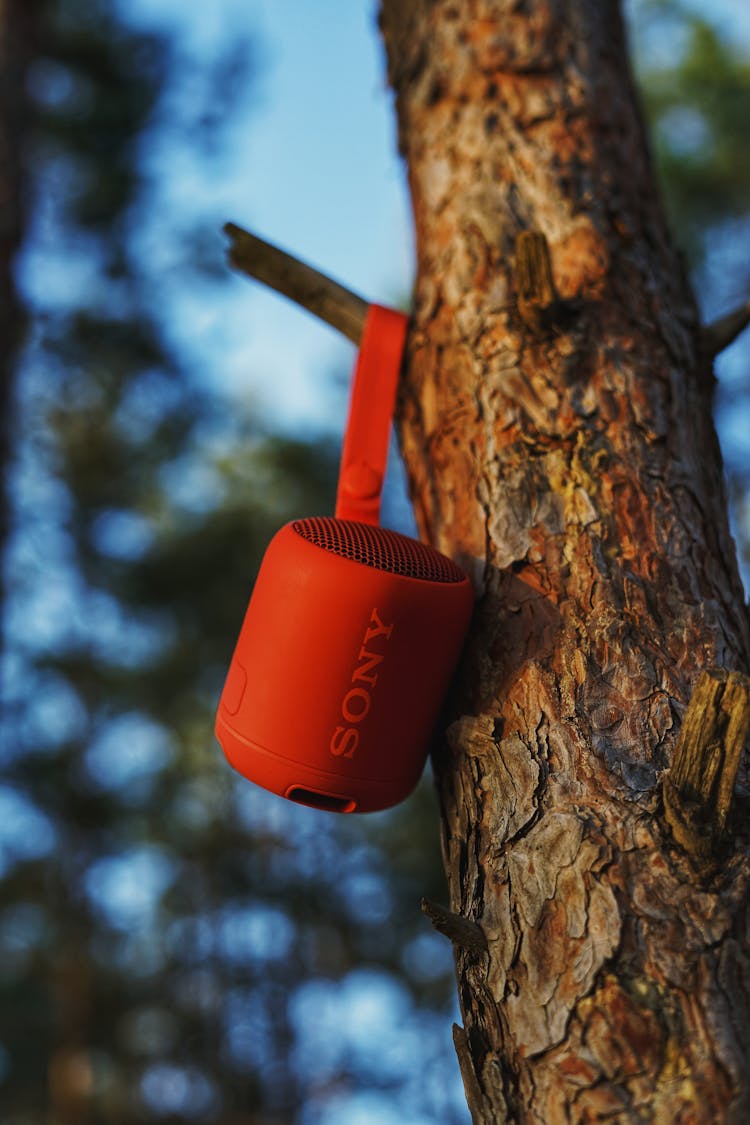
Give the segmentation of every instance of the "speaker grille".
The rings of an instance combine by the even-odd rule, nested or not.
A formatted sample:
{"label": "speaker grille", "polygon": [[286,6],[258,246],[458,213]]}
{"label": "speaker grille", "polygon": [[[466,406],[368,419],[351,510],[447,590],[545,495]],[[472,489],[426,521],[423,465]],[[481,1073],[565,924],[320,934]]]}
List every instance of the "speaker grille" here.
{"label": "speaker grille", "polygon": [[391,530],[354,521],[325,517],[296,520],[291,525],[295,532],[313,544],[342,557],[384,571],[407,577],[442,583],[464,582],[466,575],[452,560],[435,549],[416,540]]}

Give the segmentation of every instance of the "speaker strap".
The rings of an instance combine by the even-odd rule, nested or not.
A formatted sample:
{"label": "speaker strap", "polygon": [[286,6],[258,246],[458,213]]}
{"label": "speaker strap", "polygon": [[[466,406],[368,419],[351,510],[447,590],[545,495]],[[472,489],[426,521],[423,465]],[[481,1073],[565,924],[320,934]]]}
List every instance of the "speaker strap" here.
{"label": "speaker strap", "polygon": [[356,520],[376,526],[379,521],[381,496],[388,452],[389,437],[408,322],[406,314],[372,303],[368,308],[353,378],[348,418],[344,438],[335,509],[335,518]]}

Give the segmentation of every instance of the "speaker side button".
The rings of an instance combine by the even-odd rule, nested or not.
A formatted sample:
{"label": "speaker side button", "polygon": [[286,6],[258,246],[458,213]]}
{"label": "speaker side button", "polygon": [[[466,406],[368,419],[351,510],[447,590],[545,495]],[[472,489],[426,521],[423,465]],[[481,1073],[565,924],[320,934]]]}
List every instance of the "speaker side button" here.
{"label": "speaker side button", "polygon": [[221,699],[221,705],[228,714],[233,715],[237,713],[240,707],[247,683],[247,675],[243,666],[235,659],[231,664],[227,677]]}

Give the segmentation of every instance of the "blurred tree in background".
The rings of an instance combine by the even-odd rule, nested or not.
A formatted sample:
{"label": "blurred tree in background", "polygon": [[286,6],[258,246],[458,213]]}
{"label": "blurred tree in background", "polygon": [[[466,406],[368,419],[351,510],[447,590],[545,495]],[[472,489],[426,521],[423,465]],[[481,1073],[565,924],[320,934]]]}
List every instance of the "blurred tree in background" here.
{"label": "blurred tree in background", "polygon": [[[747,42],[736,39],[731,30],[732,2],[708,11],[680,0],[637,0],[631,5],[630,22],[637,76],[651,130],[654,152],[669,216],[678,241],[686,253],[698,301],[707,322],[750,300],[750,116],[747,111],[750,98],[750,53]],[[718,379],[715,413],[729,484],[730,501],[746,589],[750,580],[750,461],[747,438],[750,415],[750,380],[748,376],[749,344],[746,335],[716,359]]]}
{"label": "blurred tree in background", "polygon": [[[163,289],[176,280],[212,301],[222,283],[221,249],[200,214],[161,216],[157,236],[148,222],[160,162],[168,163],[175,132],[215,160],[238,88],[253,80],[254,50],[233,33],[218,57],[186,58],[168,38],[135,32],[106,0],[14,0],[5,6],[15,34],[12,59],[5,38],[2,161],[6,265],[27,215],[16,308],[7,271],[3,348],[16,379],[10,487],[12,521],[7,545],[0,848],[0,1104],[6,1125],[147,1121],[294,1122],[466,1120],[450,1036],[453,984],[450,949],[422,922],[419,897],[442,898],[436,811],[428,779],[400,809],[367,818],[337,818],[281,802],[231,775],[211,736],[213,709],[257,565],[270,535],[288,518],[331,510],[336,470],[336,442],[276,435],[205,387],[176,325],[164,321]],[[637,6],[633,27],[667,195],[709,313],[717,314],[748,292],[747,243],[750,67],[711,25],[661,1]],[[748,413],[734,362],[718,407]],[[724,446],[738,496],[746,486],[747,460],[731,440]],[[17,361],[10,348],[25,317],[25,339]],[[175,97],[189,78],[193,98]]]}
{"label": "blurred tree in background", "polygon": [[[2,112],[0,116],[0,303],[0,471],[8,464],[11,454],[11,427],[15,354],[24,319],[16,294],[13,273],[14,257],[20,245],[24,223],[24,189],[21,155],[22,139],[25,133],[25,100],[20,94],[25,83],[30,47],[28,40],[28,24],[19,4],[6,5],[0,16],[0,81],[3,92]],[[0,553],[7,538],[9,515],[8,494],[3,477],[0,487]],[[3,571],[0,565],[0,606],[3,606]]]}
{"label": "blurred tree in background", "polygon": [[[175,325],[164,323],[163,289],[175,275],[211,300],[223,265],[219,235],[207,247],[202,216],[160,216],[158,245],[148,235],[158,155],[177,129],[214,159],[238,84],[253,80],[240,60],[253,60],[252,46],[227,37],[227,54],[209,59],[181,58],[169,40],[134,32],[104,0],[47,0],[34,6],[26,77],[13,93],[24,100],[24,134],[15,138],[24,159],[30,226],[19,273],[29,325],[17,372],[16,439],[10,475],[14,520],[5,563],[10,595],[5,617],[3,785],[0,789],[0,860],[4,877],[0,915],[0,1088],[4,1122],[73,1122],[293,1120],[322,1120],[357,1090],[381,1091],[385,1103],[451,1120],[450,1098],[460,1105],[456,1075],[441,1066],[450,1043],[451,961],[442,940],[425,931],[418,907],[420,894],[440,895],[436,820],[428,788],[404,810],[369,822],[345,822],[277,801],[231,776],[212,736],[213,710],[256,568],[269,537],[286,519],[331,509],[336,471],[335,446],[268,434],[257,420],[207,392]],[[419,1087],[431,1075],[426,1103]]]}

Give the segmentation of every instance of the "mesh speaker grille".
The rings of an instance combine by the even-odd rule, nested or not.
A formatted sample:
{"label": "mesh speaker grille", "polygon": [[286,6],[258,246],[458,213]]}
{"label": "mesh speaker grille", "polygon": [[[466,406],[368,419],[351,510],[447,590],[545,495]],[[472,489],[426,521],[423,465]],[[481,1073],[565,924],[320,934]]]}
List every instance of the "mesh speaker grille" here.
{"label": "mesh speaker grille", "polygon": [[315,545],[340,556],[386,572],[433,582],[452,583],[465,581],[465,574],[451,559],[429,546],[393,531],[359,522],[328,517],[299,519],[292,523],[293,530],[302,537]]}

